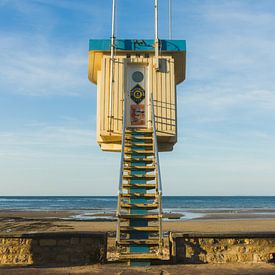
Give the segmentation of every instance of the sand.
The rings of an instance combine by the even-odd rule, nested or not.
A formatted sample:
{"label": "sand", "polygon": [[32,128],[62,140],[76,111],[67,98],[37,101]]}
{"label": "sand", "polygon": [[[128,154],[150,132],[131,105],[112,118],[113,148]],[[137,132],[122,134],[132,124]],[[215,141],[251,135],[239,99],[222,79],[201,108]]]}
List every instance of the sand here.
{"label": "sand", "polygon": [[[129,268],[123,264],[113,264],[72,267],[54,268],[44,268],[22,267],[18,268],[4,267],[0,267],[0,275],[19,274],[122,274],[168,274],[267,274],[275,274],[275,264],[227,264],[187,265],[177,265],[155,266],[143,268]],[[83,231],[108,232],[108,256],[111,260],[115,248],[114,243],[114,238],[116,225],[116,221],[78,221],[70,219],[75,213],[71,211],[2,211],[0,213],[0,235],[18,233],[41,232],[72,231]],[[275,219],[271,216],[258,216],[258,219],[252,219],[249,212],[246,217],[235,213],[233,219],[225,219],[224,215],[218,214],[204,216],[203,218],[185,221],[176,220],[163,222],[164,231],[181,232],[268,232],[275,231]]]}
{"label": "sand", "polygon": [[[0,213],[0,234],[24,233],[29,232],[62,231],[83,231],[106,232],[114,232],[116,228],[116,221],[82,221],[72,220],[70,217],[75,214],[73,211],[2,211]],[[181,232],[254,232],[275,231],[275,218],[271,217],[267,218],[261,216],[257,219],[251,219],[248,212],[248,217],[243,218],[243,214],[240,218],[236,213],[234,219],[224,219],[224,215],[221,219],[215,215],[198,219],[184,221],[176,220],[163,222],[163,227],[164,231]]]}

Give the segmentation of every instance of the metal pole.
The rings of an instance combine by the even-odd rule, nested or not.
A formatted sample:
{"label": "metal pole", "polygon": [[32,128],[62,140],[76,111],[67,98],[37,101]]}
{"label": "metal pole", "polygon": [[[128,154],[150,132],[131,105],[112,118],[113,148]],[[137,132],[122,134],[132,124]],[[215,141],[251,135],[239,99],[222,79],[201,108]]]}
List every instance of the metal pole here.
{"label": "metal pole", "polygon": [[112,127],[112,99],[113,95],[114,69],[114,58],[115,40],[115,34],[114,36],[115,30],[115,16],[116,4],[116,0],[112,0],[112,26],[111,45],[111,54],[110,73],[110,78],[109,97],[109,130],[111,135]]}
{"label": "metal pole", "polygon": [[168,6],[169,14],[169,39],[172,40],[172,0],[168,0],[169,2],[169,8]]}
{"label": "metal pole", "polygon": [[159,59],[158,61],[159,55],[159,46],[158,29],[158,0],[155,0],[154,4],[155,16],[155,60],[156,58],[155,62],[155,66],[158,71],[159,68]]}

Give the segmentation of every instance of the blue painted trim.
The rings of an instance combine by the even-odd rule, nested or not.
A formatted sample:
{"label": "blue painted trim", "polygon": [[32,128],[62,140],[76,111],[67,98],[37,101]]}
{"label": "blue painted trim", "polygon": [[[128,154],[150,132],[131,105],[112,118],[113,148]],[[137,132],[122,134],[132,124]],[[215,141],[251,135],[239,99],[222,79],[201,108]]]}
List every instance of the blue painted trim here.
{"label": "blue painted trim", "polygon": [[[129,39],[121,40],[117,39],[119,40],[116,40],[116,48],[117,50],[136,51],[154,51],[154,40]],[[160,40],[160,45],[161,51],[186,51],[186,41],[184,40]],[[92,39],[90,40],[89,41],[89,50],[105,51],[109,51],[111,47],[110,39]]]}

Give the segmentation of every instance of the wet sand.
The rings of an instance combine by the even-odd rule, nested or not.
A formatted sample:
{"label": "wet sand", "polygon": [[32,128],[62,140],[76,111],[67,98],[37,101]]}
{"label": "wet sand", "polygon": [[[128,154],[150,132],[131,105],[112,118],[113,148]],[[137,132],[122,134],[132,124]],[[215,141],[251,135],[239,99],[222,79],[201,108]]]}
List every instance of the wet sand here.
{"label": "wet sand", "polygon": [[[89,231],[110,232],[114,232],[116,227],[116,220],[86,220],[88,221],[75,220],[71,217],[79,213],[72,211],[7,211],[2,210],[0,213],[0,234],[24,233],[29,232],[62,231]],[[275,218],[273,214],[269,215],[258,215],[256,219],[249,211],[247,214],[230,213],[226,215],[223,213],[219,213],[209,214],[201,218],[190,220],[172,220],[164,221],[163,224],[164,231],[181,232],[254,232],[275,231]]]}

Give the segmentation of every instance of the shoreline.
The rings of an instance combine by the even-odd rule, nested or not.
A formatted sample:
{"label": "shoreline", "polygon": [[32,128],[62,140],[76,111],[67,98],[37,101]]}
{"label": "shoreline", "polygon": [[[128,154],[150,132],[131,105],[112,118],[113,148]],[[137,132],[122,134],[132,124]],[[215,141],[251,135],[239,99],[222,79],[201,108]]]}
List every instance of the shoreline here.
{"label": "shoreline", "polygon": [[[95,216],[99,219],[89,220],[79,220],[70,218],[73,216],[79,214],[79,212],[59,210],[51,211],[25,211],[3,210],[0,210],[0,234],[8,234],[30,232],[82,231],[105,232],[114,232],[116,229],[116,222],[115,217],[113,220],[103,219],[105,215],[109,216],[109,213],[103,213],[102,216]],[[163,228],[165,232],[171,231],[172,232],[268,232],[275,232],[275,214],[271,213],[272,214],[266,214],[236,213],[209,213],[203,217],[186,220],[175,219],[163,221]]]}
{"label": "shoreline", "polygon": [[[116,219],[114,209],[93,209],[63,210],[55,209],[57,210],[39,209],[0,209],[0,221],[5,221],[6,219],[29,220],[37,219],[50,220],[80,221],[88,221],[92,222],[103,221],[115,221]],[[251,209],[171,209],[164,209],[163,222],[171,221],[212,220],[269,220],[275,219],[275,209],[261,209],[257,208]]]}

